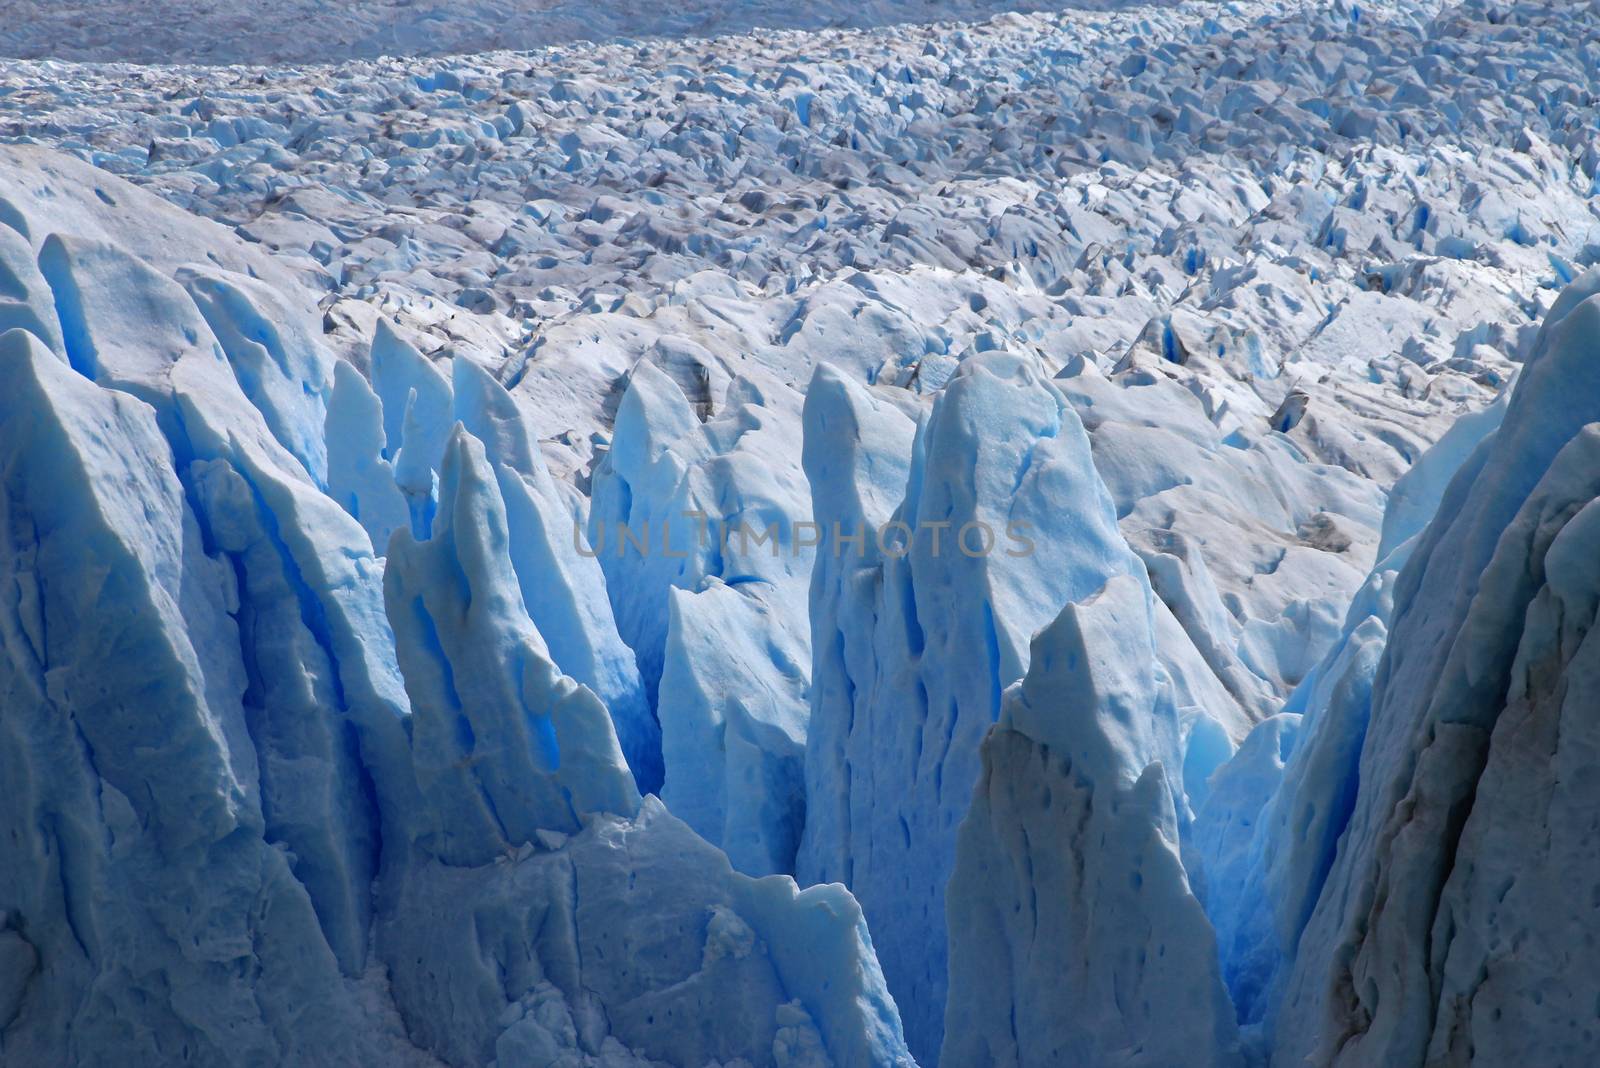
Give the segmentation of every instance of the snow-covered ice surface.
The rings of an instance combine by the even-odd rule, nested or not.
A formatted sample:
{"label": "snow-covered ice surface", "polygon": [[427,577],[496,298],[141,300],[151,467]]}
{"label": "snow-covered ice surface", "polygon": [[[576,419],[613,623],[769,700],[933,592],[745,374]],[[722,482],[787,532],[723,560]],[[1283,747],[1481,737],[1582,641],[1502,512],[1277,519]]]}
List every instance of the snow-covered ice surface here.
{"label": "snow-covered ice surface", "polygon": [[[400,5],[126,6],[0,6],[0,51],[97,61],[0,61],[0,275],[6,590],[0,609],[0,1061],[294,1063],[898,1065],[1456,1064],[1533,1049],[1539,1064],[1591,1064],[1600,1041],[1584,938],[1590,849],[1583,637],[1594,613],[1591,404],[1598,260],[1600,12],[1556,3],[1196,1],[993,15],[986,4],[905,7]],[[666,37],[483,52],[623,33]],[[137,66],[157,56],[273,66]]]}
{"label": "snow-covered ice surface", "polygon": [[432,55],[535,48],[581,41],[658,36],[709,36],[761,29],[822,29],[980,18],[1008,11],[1035,11],[1066,7],[1098,11],[1139,5],[1137,0],[859,0],[798,4],[767,0],[684,0],[668,5],[632,0],[538,0],[537,4],[512,0],[353,0],[333,5],[319,0],[233,0],[227,4],[197,0],[114,0],[90,4],[0,0],[0,55],[87,61],[179,62],[268,64],[324,62],[389,55]]}

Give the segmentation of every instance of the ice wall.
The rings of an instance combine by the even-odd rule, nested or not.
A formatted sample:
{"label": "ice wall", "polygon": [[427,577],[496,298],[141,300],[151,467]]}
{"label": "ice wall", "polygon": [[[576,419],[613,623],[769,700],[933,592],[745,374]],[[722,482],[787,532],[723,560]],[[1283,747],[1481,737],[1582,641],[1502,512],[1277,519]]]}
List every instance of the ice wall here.
{"label": "ice wall", "polygon": [[1181,730],[1170,681],[1157,665],[1150,587],[1137,570],[1112,577],[1097,593],[1070,605],[1034,639],[1028,675],[1006,692],[999,721],[982,743],[982,770],[971,810],[960,826],[955,866],[946,897],[950,943],[950,983],[941,1064],[1025,1066],[1072,1063],[1139,1066],[1243,1064],[1233,1010],[1220,975],[1210,923],[1193,893],[1181,858]]}
{"label": "ice wall", "polygon": [[820,368],[807,395],[805,463],[813,487],[815,519],[828,532],[862,536],[814,571],[812,592],[813,648],[818,650],[812,688],[811,734],[806,767],[808,818],[798,866],[801,882],[842,881],[862,900],[891,989],[905,1014],[913,1052],[927,1065],[936,1060],[948,980],[945,925],[945,886],[954,868],[956,835],[980,778],[980,742],[1000,713],[1001,692],[1027,670],[1029,640],[1064,604],[1095,592],[1110,576],[1139,568],[1119,533],[1080,421],[1033,359],[996,351],[966,359],[937,399],[905,459],[908,417],[845,375]]}
{"label": "ice wall", "polygon": [[1472,1056],[1492,1061],[1532,1057],[1544,1063],[1578,1063],[1593,1051],[1594,970],[1579,964],[1586,900],[1569,892],[1596,864],[1588,823],[1594,803],[1587,762],[1589,643],[1596,599],[1593,568],[1584,561],[1594,497],[1600,391],[1594,338],[1600,335],[1600,277],[1591,272],[1570,285],[1549,311],[1498,432],[1479,447],[1449,486],[1397,583],[1391,635],[1373,685],[1371,724],[1361,751],[1358,793],[1342,845],[1300,941],[1276,1033],[1276,1058],[1287,1063],[1309,1056],[1316,1063],[1422,1065]]}
{"label": "ice wall", "polygon": [[623,646],[607,624],[598,566],[559,538],[581,514],[540,468],[532,438],[499,386],[458,365],[453,384],[419,354],[380,337],[375,392],[319,346],[309,297],[264,254],[83,164],[9,147],[0,151],[0,216],[8,272],[22,284],[0,350],[10,386],[0,404],[6,486],[0,566],[10,578],[0,599],[0,770],[0,1059],[8,1063],[292,1063],[909,1065],[898,1021],[856,901],[839,886],[801,890],[786,876],[753,880],[636,786],[623,740],[647,709]]}

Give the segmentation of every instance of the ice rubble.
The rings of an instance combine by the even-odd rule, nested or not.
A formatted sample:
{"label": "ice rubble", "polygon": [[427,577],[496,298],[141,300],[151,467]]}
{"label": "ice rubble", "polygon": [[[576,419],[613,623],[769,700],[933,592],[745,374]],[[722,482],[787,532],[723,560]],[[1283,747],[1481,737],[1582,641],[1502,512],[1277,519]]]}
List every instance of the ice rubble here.
{"label": "ice rubble", "polygon": [[[0,33],[0,55],[105,61],[273,64],[327,62],[358,56],[437,55],[511,48],[523,49],[611,38],[727,34],[762,28],[817,29],[980,18],[999,12],[1053,7],[1038,0],[944,0],[936,6],[899,0],[841,3],[832,0],[802,5],[762,0],[723,5],[702,0],[654,8],[633,4],[591,4],[568,0],[548,0],[533,10],[512,0],[478,0],[452,4],[411,0],[362,0],[331,6],[311,0],[248,0],[219,7],[182,0],[106,4],[96,8],[94,19],[35,0],[8,0]],[[1095,11],[1131,6],[1133,0],[1073,0],[1072,7]]]}
{"label": "ice rubble", "polygon": [[[1493,547],[1540,472],[1516,468],[1508,436],[1534,434],[1546,459],[1574,428],[1529,417],[1541,389],[1581,416],[1580,283],[1533,332],[1558,288],[1595,259],[1592,11],[1399,1],[1375,7],[1273,2],[1007,16],[990,22],[265,70],[7,64],[0,72],[0,133],[82,158],[8,149],[0,166],[0,325],[21,389],[7,400],[14,584],[5,623],[10,843],[42,875],[0,883],[0,1040],[7,1055],[67,1059],[115,1043],[132,1055],[450,1062],[853,1064],[1112,1063],[1374,1057],[1408,1064],[1567,1023],[1574,994],[1476,968],[1566,973],[1560,909],[1487,878],[1553,863],[1474,808],[1411,802],[1410,738],[1434,724],[1421,688]],[[1581,613],[1583,524],[1548,546],[1551,593],[1507,543],[1508,597],[1467,617],[1489,645],[1447,735],[1483,747],[1483,797],[1518,793],[1549,769],[1489,735],[1509,677],[1525,732],[1547,731]],[[1377,833],[1403,810],[1462,831],[1455,872]],[[117,646],[53,653],[86,605],[126,627]],[[1549,958],[1508,960],[1504,894]],[[953,540],[969,519],[989,523],[1001,551],[972,559]],[[170,745],[140,749],[151,700],[165,702]],[[917,531],[904,559],[869,533],[897,518]],[[107,171],[233,228],[244,242],[165,207]],[[1556,479],[1539,500],[1563,518],[1585,491]],[[116,566],[86,573],[39,524]],[[864,541],[804,545],[805,520]],[[1516,401],[1490,403],[1531,355]],[[143,902],[194,900],[181,922]],[[1410,950],[1436,927],[1437,961]],[[1006,555],[1018,519],[1032,551]],[[949,522],[939,554],[921,524]],[[1494,495],[1465,479],[1499,469]]]}
{"label": "ice rubble", "polygon": [[[380,559],[364,529],[323,491],[318,444],[335,363],[292,307],[289,279],[276,303],[254,301],[252,274],[273,275],[273,262],[226,233],[77,163],[8,148],[5,205],[43,264],[28,306],[55,309],[57,329],[5,333],[7,497],[5,640],[5,1058],[27,1064],[94,1061],[110,1048],[138,1062],[417,1063],[565,1058],[564,1063],[909,1064],[859,910],[844,889],[745,878],[651,798],[641,804],[605,703],[560,668],[525,607],[510,545],[513,514],[499,488],[539,481],[519,419],[466,370],[456,407],[492,445],[457,425],[444,442],[426,535],[400,526]],[[179,248],[232,266],[188,267],[167,255]],[[414,426],[417,388],[405,392]]]}

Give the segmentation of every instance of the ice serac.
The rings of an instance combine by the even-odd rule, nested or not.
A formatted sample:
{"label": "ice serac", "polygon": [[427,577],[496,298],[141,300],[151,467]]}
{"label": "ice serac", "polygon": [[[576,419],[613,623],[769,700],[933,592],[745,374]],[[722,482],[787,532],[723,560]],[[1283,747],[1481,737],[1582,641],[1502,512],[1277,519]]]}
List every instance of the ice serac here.
{"label": "ice serac", "polygon": [[386,454],[392,463],[396,481],[407,502],[413,533],[424,538],[430,528],[436,501],[438,474],[451,421],[453,402],[449,379],[412,345],[399,336],[385,319],[378,319],[370,350],[372,384],[382,403],[382,415]]}
{"label": "ice serac", "polygon": [[[803,457],[814,500],[814,519],[828,544],[815,560],[810,593],[810,616],[814,654],[810,720],[805,768],[807,805],[799,866],[799,876],[850,883],[853,870],[851,847],[856,822],[870,814],[853,803],[854,781],[844,773],[855,761],[870,761],[878,750],[853,730],[857,694],[870,695],[907,667],[902,659],[880,664],[875,647],[884,560],[875,540],[861,542],[861,551],[843,543],[842,536],[885,528],[904,494],[916,427],[911,417],[844,372],[825,364],[816,369],[806,395]],[[863,785],[868,805],[876,794],[870,785]],[[886,736],[881,746],[889,749],[894,740]]]}
{"label": "ice serac", "polygon": [[1495,432],[1504,414],[1509,391],[1490,407],[1461,419],[1395,484],[1384,519],[1383,555],[1349,605],[1340,637],[1289,697],[1281,713],[1259,723],[1230,762],[1212,777],[1209,797],[1199,811],[1194,838],[1206,876],[1206,907],[1217,932],[1221,966],[1247,1043],[1264,1058],[1270,1050],[1283,994],[1304,931],[1325,884],[1355,804],[1361,754],[1370,721],[1373,686],[1388,637],[1399,576],[1452,479],[1465,470],[1469,479],[1481,468],[1486,452],[1480,444]]}
{"label": "ice serac", "polygon": [[1127,1066],[1242,1065],[1233,1010],[1219,972],[1212,931],[1180,860],[1181,735],[1170,682],[1156,664],[1151,590],[1139,574],[1121,574],[1088,599],[1071,604],[1034,639],[1028,675],[1006,693],[999,721],[982,743],[983,770],[970,811],[960,828],[955,867],[947,893],[950,945],[950,987],[941,1064],[1021,1068],[1072,1063]]}
{"label": "ice serac", "polygon": [[874,961],[861,910],[841,887],[818,887],[801,893],[787,876],[755,881],[732,870],[725,857],[649,797],[640,802],[604,708],[590,691],[556,672],[521,605],[498,487],[480,444],[459,427],[447,446],[433,536],[420,544],[404,529],[394,535],[384,582],[413,710],[413,754],[429,820],[377,930],[397,1003],[417,1043],[452,1063],[622,1055],[628,1050],[675,1065],[742,1060],[759,1065],[789,1065],[792,1051],[810,1049],[837,1065],[909,1065],[896,1014]]}
{"label": "ice serac", "polygon": [[1463,415],[1417,461],[1392,487],[1384,513],[1381,540],[1376,558],[1382,562],[1403,545],[1420,535],[1434,515],[1446,489],[1459,470],[1472,458],[1482,441],[1498,431],[1514,389],[1507,387],[1492,404],[1480,410]]}
{"label": "ice serac", "polygon": [[727,852],[736,869],[754,875],[793,872],[804,816],[804,770],[811,657],[805,597],[817,540],[798,524],[809,514],[809,491],[790,437],[799,421],[800,396],[784,385],[739,377],[728,383],[719,415],[703,423],[674,378],[647,360],[633,369],[618,411],[612,445],[595,474],[589,537],[606,575],[619,631],[633,649],[660,724],[663,772],[661,795],[674,813]]}
{"label": "ice serac", "polygon": [[325,418],[325,435],[328,463],[328,492],[367,531],[372,548],[379,553],[386,551],[392,531],[410,525],[407,501],[396,483],[393,465],[385,447],[382,404],[365,378],[350,364],[340,360],[334,368],[334,378]]}
{"label": "ice serac", "polygon": [[944,939],[928,935],[945,925],[944,887],[954,867],[956,831],[980,777],[979,743],[999,715],[1002,691],[1026,672],[1030,638],[1066,604],[1095,592],[1112,576],[1139,568],[1120,535],[1105,487],[1096,474],[1082,424],[1033,356],[998,351],[969,356],[940,394],[914,442],[905,491],[881,546],[875,529],[862,529],[882,506],[885,476],[905,461],[877,451],[898,446],[904,416],[885,414],[861,388],[835,375],[807,401],[805,462],[828,494],[814,496],[815,515],[828,534],[862,535],[862,551],[842,542],[841,561],[816,569],[812,594],[814,621],[813,739],[807,750],[807,804],[821,813],[804,837],[799,868],[801,882],[841,881],[852,888],[866,912],[891,990],[906,1016],[912,1051],[925,1065],[937,1061],[948,974]]}
{"label": "ice serac", "polygon": [[[394,755],[404,705],[377,586],[379,570],[362,533],[312,482],[313,454],[293,454],[295,420],[282,420],[275,429],[240,383],[260,368],[236,345],[234,365],[186,288],[118,244],[41,230],[39,256],[42,276],[51,289],[71,367],[106,388],[136,396],[150,405],[177,479],[183,485],[209,565],[228,575],[228,601],[237,627],[192,626],[186,634],[206,668],[207,698],[237,759],[260,766],[260,803],[268,840],[286,847],[345,970],[359,974],[365,956],[366,888],[377,862],[377,817],[368,795],[372,789],[405,791],[385,765]],[[370,775],[351,754],[367,745]]]}
{"label": "ice serac", "polygon": [[481,367],[460,356],[451,364],[455,417],[482,445],[504,505],[509,534],[509,551],[527,613],[561,671],[591,689],[607,706],[624,753],[642,792],[658,792],[662,778],[660,730],[646,701],[635,658],[620,637],[606,592],[605,577],[584,532],[582,500],[569,487],[565,492],[548,471],[529,420],[505,389]]}
{"label": "ice serac", "polygon": [[[563,492],[547,470],[531,426],[508,393],[483,369],[461,357],[452,362],[450,380],[381,321],[372,346],[373,373],[388,404],[349,363],[336,366],[326,422],[330,494],[364,525],[378,553],[386,552],[392,531],[431,521],[443,444],[437,427],[458,419],[480,441],[499,487],[510,533],[510,550],[525,608],[561,671],[589,687],[609,708],[631,767],[644,791],[660,789],[660,733],[645,702],[633,656],[620,639],[605,591],[604,577],[583,532],[582,509],[574,491]],[[391,454],[392,433],[411,444]]]}
{"label": "ice serac", "polygon": [[175,279],[185,286],[226,355],[240,387],[265,420],[278,441],[299,461],[316,485],[327,485],[327,460],[324,427],[328,397],[333,384],[333,359],[320,340],[297,315],[297,310],[277,289],[255,278],[211,268],[187,267],[178,272]]}
{"label": "ice serac", "polygon": [[771,599],[718,579],[707,579],[696,592],[675,588],[670,591],[667,644],[660,702],[666,779],[661,795],[677,815],[722,847],[738,870],[755,875],[793,872],[804,820],[804,761],[807,707],[802,697],[809,672],[803,649],[788,641],[793,622],[776,620]]}
{"label": "ice serac", "polygon": [[419,787],[437,822],[431,853],[452,864],[483,864],[546,831],[573,833],[595,812],[632,816],[639,800],[606,709],[593,692],[559,673],[526,613],[511,564],[505,508],[480,444],[458,427],[446,445],[437,512],[429,539],[419,542],[403,528],[392,537],[384,571],[385,601],[412,708],[412,742]]}
{"label": "ice serac", "polygon": [[[315,334],[314,302],[225,230],[191,220],[90,167],[0,148],[5,231],[21,235],[42,265],[18,300],[44,321],[0,334],[0,439],[7,493],[0,503],[0,784],[0,1062],[21,1064],[310,1063],[419,1065],[704,1063],[890,1065],[910,1063],[858,906],[845,890],[736,875],[721,854],[650,798],[641,803],[603,701],[554,662],[522,599],[499,474],[485,447],[449,422],[417,430],[450,445],[428,538],[417,538],[401,511],[387,561],[345,505],[382,485],[381,415],[375,396],[358,388],[320,417],[315,350],[290,343]],[[306,427],[343,428],[322,487]],[[165,233],[184,233],[199,266],[185,285]],[[246,281],[275,278],[270,296]],[[492,417],[481,429],[502,450]]]}
{"label": "ice serac", "polygon": [[1206,875],[1206,906],[1216,931],[1222,970],[1247,1042],[1260,1046],[1270,1040],[1282,987],[1310,911],[1321,889],[1354,800],[1356,766],[1369,717],[1372,679],[1386,639],[1387,604],[1396,574],[1391,565],[1375,573],[1367,589],[1382,605],[1358,602],[1343,638],[1291,700],[1290,709],[1266,719],[1254,729],[1231,760],[1214,774],[1195,829],[1196,846]]}
{"label": "ice serac", "polygon": [[1592,1012],[1600,991],[1581,936],[1593,906],[1571,887],[1592,885],[1600,866],[1591,829],[1597,799],[1592,764],[1597,582],[1592,558],[1594,501],[1600,494],[1600,273],[1591,272],[1570,285],[1547,314],[1497,433],[1483,442],[1450,484],[1398,580],[1389,639],[1373,686],[1371,721],[1360,756],[1359,788],[1342,845],[1302,936],[1276,1029],[1275,1060],[1284,1063],[1413,1065],[1530,1059],[1549,1064],[1584,1063],[1600,1041]]}
{"label": "ice serac", "polygon": [[0,1054],[8,1063],[88,1063],[112,1056],[156,1064],[178,1053],[210,1063],[359,1056],[360,1044],[339,1025],[358,1009],[289,855],[268,841],[261,797],[267,774],[250,739],[245,667],[229,645],[237,631],[232,573],[209,558],[150,407],[126,394],[104,390],[69,369],[32,334],[14,329],[0,337],[0,358],[8,384],[0,403],[6,486],[3,554],[8,593],[0,610],[0,692],[5,695],[0,757],[7,793],[0,847],[0,901],[8,948],[7,1013]]}
{"label": "ice serac", "polygon": [[48,287],[39,273],[34,250],[20,233],[8,226],[0,225],[0,334],[13,328],[30,331],[53,353],[64,358],[65,351]]}
{"label": "ice serac", "polygon": [[620,634],[635,653],[650,704],[656,706],[666,640],[666,601],[670,587],[695,585],[715,564],[710,558],[715,530],[699,527],[700,502],[689,483],[690,472],[713,451],[688,401],[676,384],[651,363],[641,362],[630,375],[616,417],[612,442],[593,476],[589,540],[604,568]]}

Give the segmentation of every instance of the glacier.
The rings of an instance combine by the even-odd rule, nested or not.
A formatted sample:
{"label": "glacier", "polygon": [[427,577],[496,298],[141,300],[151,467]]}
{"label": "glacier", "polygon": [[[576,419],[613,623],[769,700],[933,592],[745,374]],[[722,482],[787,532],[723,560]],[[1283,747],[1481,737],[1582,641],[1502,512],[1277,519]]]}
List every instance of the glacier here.
{"label": "glacier", "polygon": [[[430,474],[428,531],[399,524],[379,557],[368,533],[319,483],[326,460],[290,447],[320,437],[334,361],[311,333],[260,400],[244,390],[284,332],[292,306],[251,302],[252,271],[270,276],[273,266],[226,231],[122,187],[76,219],[56,201],[94,193],[95,172],[77,163],[10,149],[8,174],[32,174],[53,228],[81,222],[93,241],[22,219],[39,244],[41,299],[65,320],[56,339],[14,327],[0,343],[15,383],[4,424],[12,441],[6,561],[15,594],[7,600],[7,1062],[94,1062],[115,1046],[135,1060],[461,1063],[548,1056],[584,1063],[909,1063],[859,909],[843,889],[747,878],[637,787],[610,711],[595,691],[560,670],[522,600],[503,481],[521,492],[525,511],[568,507],[532,497],[541,468],[514,447],[526,430],[468,373],[461,412],[491,435],[496,456],[456,421]],[[166,242],[143,243],[150,218],[241,272],[211,266],[211,286],[188,288],[161,273]],[[230,293],[232,349],[206,322],[216,292]],[[709,1027],[706,1005],[738,1003],[742,1028]],[[594,645],[564,634],[585,672],[595,670]],[[286,397],[277,435],[263,410],[275,394]],[[406,383],[408,423],[417,428],[418,387]]]}
{"label": "glacier", "polygon": [[690,6],[456,4],[106,4],[92,27],[64,8],[0,2],[0,118],[0,466],[0,1065],[132,1063],[737,1068],[1591,1064],[1600,1059],[1588,636],[1597,609],[1600,295],[1599,13],[1546,0],[1327,0]]}
{"label": "glacier", "polygon": [[[1583,968],[1564,966],[1578,912],[1550,877],[1559,868],[1563,883],[1590,864],[1570,806],[1581,806],[1586,775],[1568,763],[1583,742],[1563,729],[1581,702],[1590,566],[1574,559],[1592,496],[1594,344],[1600,277],[1591,271],[1567,288],[1548,314],[1499,428],[1481,444],[1449,485],[1396,584],[1392,635],[1373,681],[1372,713],[1347,840],[1305,929],[1287,987],[1277,1045],[1290,1057],[1315,1033],[1340,1063],[1463,1056],[1471,1048],[1494,1060],[1521,1051],[1558,1063],[1593,1045],[1576,1004],[1594,984]],[[1531,816],[1547,829],[1531,836],[1518,825]],[[1298,1029],[1289,1020],[1317,1021],[1316,1033]],[[1421,983],[1426,1010],[1411,1011]],[[1428,942],[1409,932],[1430,930]]]}

